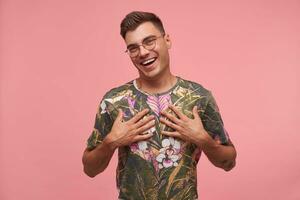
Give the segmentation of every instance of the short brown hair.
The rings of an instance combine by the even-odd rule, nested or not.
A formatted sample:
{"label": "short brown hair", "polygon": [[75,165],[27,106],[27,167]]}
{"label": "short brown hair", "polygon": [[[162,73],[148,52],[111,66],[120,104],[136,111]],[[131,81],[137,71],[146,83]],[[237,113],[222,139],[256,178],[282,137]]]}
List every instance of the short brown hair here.
{"label": "short brown hair", "polygon": [[151,22],[155,25],[154,26],[158,28],[162,34],[165,34],[165,31],[162,23],[158,16],[153,13],[147,12],[137,11],[133,11],[125,16],[125,17],[122,21],[120,27],[120,33],[124,40],[126,35],[126,34],[128,31],[132,31],[136,29],[139,25],[145,22]]}

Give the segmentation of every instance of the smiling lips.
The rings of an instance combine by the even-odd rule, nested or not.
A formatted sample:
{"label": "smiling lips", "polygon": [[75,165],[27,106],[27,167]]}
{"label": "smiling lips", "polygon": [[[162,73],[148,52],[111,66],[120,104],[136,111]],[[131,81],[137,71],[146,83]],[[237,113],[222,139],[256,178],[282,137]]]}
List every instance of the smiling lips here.
{"label": "smiling lips", "polygon": [[140,63],[142,66],[147,67],[149,66],[156,61],[156,59],[158,58],[154,57],[149,59],[143,61],[143,62]]}

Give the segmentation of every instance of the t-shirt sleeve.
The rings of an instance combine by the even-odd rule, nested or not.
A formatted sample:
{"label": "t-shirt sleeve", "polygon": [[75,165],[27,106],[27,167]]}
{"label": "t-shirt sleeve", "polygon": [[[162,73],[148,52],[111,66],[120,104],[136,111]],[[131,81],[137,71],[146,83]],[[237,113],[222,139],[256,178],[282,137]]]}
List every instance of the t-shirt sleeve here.
{"label": "t-shirt sleeve", "polygon": [[220,140],[222,144],[226,145],[230,143],[229,136],[227,132],[224,127],[223,121],[220,114],[219,109],[215,100],[211,92],[209,92],[207,98],[207,102],[205,110],[202,119],[205,130],[211,135],[213,139],[218,140]]}
{"label": "t-shirt sleeve", "polygon": [[98,107],[96,115],[95,120],[94,128],[87,141],[87,148],[90,149],[94,149],[97,145],[101,143],[105,137],[111,130],[113,124],[113,120],[112,120],[110,115],[107,109],[107,106],[105,100],[103,98]]}

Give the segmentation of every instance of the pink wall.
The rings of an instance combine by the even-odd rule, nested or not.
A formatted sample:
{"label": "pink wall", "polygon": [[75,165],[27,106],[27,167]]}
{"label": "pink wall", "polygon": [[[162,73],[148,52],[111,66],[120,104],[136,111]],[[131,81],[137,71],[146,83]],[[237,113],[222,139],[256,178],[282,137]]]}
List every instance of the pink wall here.
{"label": "pink wall", "polygon": [[0,114],[0,200],[17,200],[116,199],[117,191],[115,187],[115,158],[104,173],[93,179],[88,178],[82,171],[81,157],[84,149],[86,140],[92,129],[97,106],[104,92],[137,76],[135,68],[131,66],[130,60],[123,52],[125,46],[119,34],[119,24],[124,15],[133,10],[144,10],[156,12],[162,19],[173,40],[171,68],[173,72],[182,77],[196,81],[213,91],[222,113],[225,124],[238,151],[237,167],[228,173],[213,167],[203,156],[198,166],[199,190],[200,199],[207,200],[223,199],[227,200],[263,200],[267,199],[290,200],[300,199],[300,144],[300,105],[300,2],[296,0],[202,1],[145,1],[136,0],[120,1],[78,1],[71,0],[33,1],[1,0],[0,5]]}

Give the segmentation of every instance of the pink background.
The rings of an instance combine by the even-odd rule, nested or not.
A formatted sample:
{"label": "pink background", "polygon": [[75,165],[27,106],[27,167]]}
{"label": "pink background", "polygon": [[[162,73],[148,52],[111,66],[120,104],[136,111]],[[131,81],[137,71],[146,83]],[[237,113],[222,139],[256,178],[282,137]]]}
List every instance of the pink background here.
{"label": "pink background", "polygon": [[136,10],[153,11],[160,16],[172,38],[173,44],[171,51],[171,67],[174,74],[201,83],[212,91],[219,105],[225,124],[238,151],[237,166],[233,171],[226,172],[212,166],[204,155],[198,166],[198,189],[200,199],[207,200],[225,199],[232,200],[274,199],[279,200],[293,200],[300,199],[300,144],[300,106],[300,2],[296,0],[202,1],[115,1],[78,1],[71,0],[33,1],[1,0],[0,5],[0,86],[1,92],[0,107],[1,111],[0,128],[0,200],[17,200],[116,199],[115,176],[116,157],[114,157],[107,170],[93,179],[86,176],[82,170],[81,157],[88,137],[93,127],[97,106],[105,91],[135,78],[137,74],[127,55],[123,53],[125,45],[119,34],[119,25],[121,20],[129,11]]}

